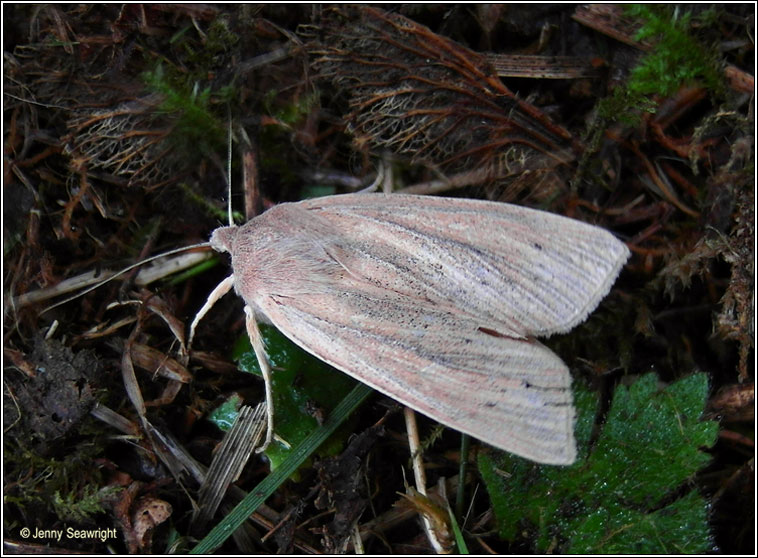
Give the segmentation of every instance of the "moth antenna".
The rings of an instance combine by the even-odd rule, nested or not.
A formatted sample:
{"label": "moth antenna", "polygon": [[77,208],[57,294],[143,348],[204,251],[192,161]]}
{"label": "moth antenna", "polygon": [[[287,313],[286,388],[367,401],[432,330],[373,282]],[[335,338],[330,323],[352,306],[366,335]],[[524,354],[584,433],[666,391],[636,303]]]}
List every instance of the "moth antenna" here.
{"label": "moth antenna", "polygon": [[234,224],[233,220],[232,205],[232,120],[229,108],[228,123],[228,139],[227,152],[227,184],[228,188],[227,199],[228,223],[230,226]]}
{"label": "moth antenna", "polygon": [[130,265],[100,282],[74,295],[45,308],[39,313],[41,315],[55,308],[63,305],[83,296],[109,282],[140,266],[155,260],[183,252],[193,249],[210,247],[210,242],[205,242],[171,250],[145,259],[134,264]]}

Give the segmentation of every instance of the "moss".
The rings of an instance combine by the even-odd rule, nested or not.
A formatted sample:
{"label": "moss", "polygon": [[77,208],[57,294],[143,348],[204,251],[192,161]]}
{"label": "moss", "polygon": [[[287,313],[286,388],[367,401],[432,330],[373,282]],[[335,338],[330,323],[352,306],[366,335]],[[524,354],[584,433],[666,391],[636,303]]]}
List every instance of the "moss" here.
{"label": "moss", "polygon": [[102,504],[106,500],[111,498],[123,488],[116,486],[106,486],[101,488],[93,484],[83,486],[82,490],[63,493],[56,491],[52,500],[53,507],[59,518],[65,522],[85,523],[91,521],[94,516],[105,512]]}
{"label": "moss", "polygon": [[[598,102],[596,124],[616,122],[632,126],[638,125],[643,112],[655,112],[658,103],[653,99],[653,95],[669,96],[685,85],[701,84],[717,97],[724,96],[724,82],[720,75],[718,59],[690,33],[693,17],[690,12],[680,13],[680,7],[664,5],[629,5],[626,13],[644,22],[635,37],[641,41],[654,41],[654,48],[641,58],[639,62],[631,71],[626,86],[615,88],[610,96]],[[698,19],[705,24],[713,22],[714,17],[710,10],[699,14]],[[587,135],[599,141],[600,135],[590,131]]]}
{"label": "moss", "polygon": [[[690,32],[694,18],[690,11],[682,12],[680,6],[672,5],[636,4],[627,6],[627,14],[645,21],[635,37],[641,41],[651,39],[655,40],[655,46],[632,71],[628,85],[630,92],[644,95],[655,94],[669,96],[685,85],[700,81],[712,92],[723,94],[723,82],[720,78],[716,56],[708,51]],[[706,17],[697,18],[707,22],[713,22],[714,17],[711,10],[704,13]]]}
{"label": "moss", "polygon": [[191,89],[177,77],[165,71],[163,65],[158,65],[155,69],[144,73],[143,78],[150,90],[160,95],[162,100],[156,112],[168,116],[173,122],[170,140],[181,153],[192,155],[206,155],[223,149],[226,141],[225,128],[211,110],[212,93],[210,87],[200,90],[196,83]]}
{"label": "moss", "polygon": [[103,456],[103,447],[94,442],[89,441],[76,444],[64,455],[57,457],[43,457],[12,441],[4,446],[5,472],[8,482],[4,497],[5,504],[16,508],[35,525],[47,528],[56,520],[45,513],[52,511],[61,521],[85,522],[103,511],[102,505],[113,492],[109,487],[102,487],[103,480],[100,470],[92,467],[92,463]]}

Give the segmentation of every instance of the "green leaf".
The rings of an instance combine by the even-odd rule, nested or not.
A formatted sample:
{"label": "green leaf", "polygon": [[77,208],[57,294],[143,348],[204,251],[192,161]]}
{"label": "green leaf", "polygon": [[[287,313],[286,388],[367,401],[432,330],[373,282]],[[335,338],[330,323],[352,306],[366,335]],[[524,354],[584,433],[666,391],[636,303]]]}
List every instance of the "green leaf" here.
{"label": "green leaf", "polygon": [[514,542],[526,532],[535,550],[574,553],[701,553],[712,548],[707,522],[707,502],[686,483],[710,458],[701,449],[715,444],[718,427],[715,421],[700,421],[708,391],[707,376],[701,373],[683,379],[665,388],[659,388],[655,374],[645,375],[631,386],[618,388],[597,442],[590,451],[589,444],[598,399],[582,385],[575,386],[577,414],[576,435],[580,457],[572,467],[562,468],[539,465],[512,455],[492,456],[483,454],[479,460],[480,471],[487,486],[502,538]]}
{"label": "green leaf", "polygon": [[[328,415],[356,384],[355,380],[337,370],[298,347],[272,326],[260,324],[261,331],[272,370],[275,433],[294,448],[319,426],[320,416]],[[241,337],[234,351],[241,370],[261,375],[256,356],[246,335]],[[271,463],[272,470],[276,469],[292,450],[274,441],[265,452]],[[339,452],[343,446],[344,436],[337,435],[330,438],[320,450],[324,455],[333,455]],[[348,422],[341,431],[346,434],[352,430]]]}
{"label": "green leaf", "polygon": [[236,393],[232,393],[227,399],[208,414],[207,419],[223,432],[228,432],[231,428],[238,415],[242,402],[241,396]]}

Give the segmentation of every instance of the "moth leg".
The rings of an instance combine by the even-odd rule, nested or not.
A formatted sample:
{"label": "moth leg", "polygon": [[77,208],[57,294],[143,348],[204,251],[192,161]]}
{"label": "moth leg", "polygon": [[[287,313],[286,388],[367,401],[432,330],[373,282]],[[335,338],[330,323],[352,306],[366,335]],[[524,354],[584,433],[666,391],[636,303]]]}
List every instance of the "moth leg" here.
{"label": "moth leg", "polygon": [[190,327],[190,331],[187,345],[188,351],[191,346],[197,324],[217,301],[223,296],[232,288],[234,280],[234,276],[232,275],[222,281],[209,295],[205,303],[195,317]]}
{"label": "moth leg", "polygon": [[256,450],[257,454],[263,452],[269,445],[273,438],[274,427],[273,418],[274,409],[273,404],[273,395],[271,383],[271,370],[266,356],[265,347],[260,330],[255,319],[254,311],[250,306],[246,305],[244,309],[246,316],[246,329],[264,379],[268,423],[267,428],[266,438],[262,446]]}

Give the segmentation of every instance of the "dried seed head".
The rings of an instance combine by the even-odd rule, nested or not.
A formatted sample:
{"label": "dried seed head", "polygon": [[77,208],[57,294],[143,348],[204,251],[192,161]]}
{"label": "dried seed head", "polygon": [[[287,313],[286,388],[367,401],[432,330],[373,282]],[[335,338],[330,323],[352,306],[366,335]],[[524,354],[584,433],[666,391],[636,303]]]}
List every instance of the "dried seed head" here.
{"label": "dried seed head", "polygon": [[388,150],[413,161],[438,167],[448,173],[485,168],[490,169],[490,180],[522,180],[525,173],[532,182],[539,182],[542,172],[573,159],[571,135],[565,130],[554,124],[536,108],[520,99],[505,87],[484,57],[402,16],[367,7],[353,8],[341,7],[330,11],[323,27],[326,36],[323,43],[313,48],[318,56],[316,63],[319,73],[349,95],[351,112],[346,116],[347,127],[359,149]]}

